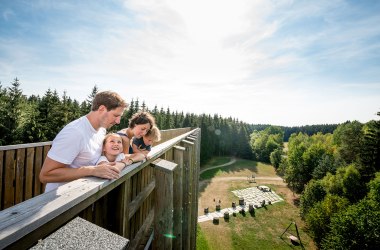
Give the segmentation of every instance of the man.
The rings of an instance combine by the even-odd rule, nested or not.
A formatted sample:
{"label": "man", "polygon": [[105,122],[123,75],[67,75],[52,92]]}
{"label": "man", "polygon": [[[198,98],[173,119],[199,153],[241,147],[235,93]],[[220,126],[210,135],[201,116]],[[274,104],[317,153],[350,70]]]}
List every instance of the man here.
{"label": "man", "polygon": [[58,134],[54,140],[42,167],[39,177],[42,183],[47,183],[45,192],[53,190],[67,182],[88,176],[94,176],[109,179],[115,179],[119,177],[120,170],[115,164],[125,165],[122,163],[108,163],[96,166],[95,165],[101,154],[103,140],[107,129],[111,127],[115,124],[119,124],[122,115],[127,106],[125,102],[117,93],[109,91],[105,91],[99,93],[94,97],[91,110],[87,115],[73,121],[64,127]]}

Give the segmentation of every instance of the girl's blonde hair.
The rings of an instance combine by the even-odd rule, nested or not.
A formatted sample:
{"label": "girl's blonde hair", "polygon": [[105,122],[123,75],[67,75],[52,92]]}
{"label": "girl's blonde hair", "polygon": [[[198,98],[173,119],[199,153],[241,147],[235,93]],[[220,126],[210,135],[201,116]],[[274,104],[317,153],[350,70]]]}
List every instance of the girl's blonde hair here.
{"label": "girl's blonde hair", "polygon": [[157,126],[153,126],[147,133],[145,136],[150,138],[155,142],[157,142],[161,140],[161,133]]}
{"label": "girl's blonde hair", "polygon": [[113,136],[115,136],[121,138],[121,136],[119,134],[111,132],[111,133],[106,134],[103,140],[102,149],[102,155],[104,155],[104,148],[106,143],[108,139],[109,138]]}

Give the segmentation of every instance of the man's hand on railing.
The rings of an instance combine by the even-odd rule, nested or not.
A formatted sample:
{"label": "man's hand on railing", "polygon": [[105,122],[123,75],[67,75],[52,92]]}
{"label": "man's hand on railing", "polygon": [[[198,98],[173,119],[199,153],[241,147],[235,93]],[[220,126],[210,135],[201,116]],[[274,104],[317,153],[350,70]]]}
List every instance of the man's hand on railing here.
{"label": "man's hand on railing", "polygon": [[115,165],[117,164],[121,165],[120,162],[116,163],[117,162],[113,162],[109,163],[104,163],[97,166],[93,168],[93,174],[91,175],[98,177],[106,179],[115,179],[119,178],[120,174],[120,169]]}

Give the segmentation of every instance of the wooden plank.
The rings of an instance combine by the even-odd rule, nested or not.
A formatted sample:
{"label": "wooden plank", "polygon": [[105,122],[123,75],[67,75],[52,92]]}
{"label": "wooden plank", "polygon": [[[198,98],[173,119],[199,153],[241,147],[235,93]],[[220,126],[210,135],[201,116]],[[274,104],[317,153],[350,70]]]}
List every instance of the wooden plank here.
{"label": "wooden plank", "polygon": [[93,212],[94,204],[92,204],[79,213],[79,216],[84,219],[88,221],[93,223],[94,219],[93,218]]}
{"label": "wooden plank", "polygon": [[154,234],[153,249],[172,249],[173,223],[173,172],[177,166],[177,164],[169,161],[159,159],[154,162],[155,170],[156,187],[154,210],[155,217],[154,220]]}
{"label": "wooden plank", "polygon": [[107,197],[105,195],[98,200],[96,202],[94,205],[94,217],[95,219],[94,224],[99,225],[97,226],[105,227],[106,223],[107,214],[105,213],[105,209],[107,201]]}
{"label": "wooden plank", "polygon": [[[136,231],[137,233],[142,224],[142,211],[141,207],[143,203],[143,201],[139,206],[138,210],[137,211],[137,217]],[[142,174],[143,168],[138,174],[137,190],[137,194],[138,196],[141,192],[142,186]]]}
{"label": "wooden plank", "polygon": [[130,204],[132,200],[132,196],[131,198],[132,193],[132,189],[131,184],[132,186],[131,179],[132,178],[127,178],[125,182],[125,184],[127,189],[126,198],[127,203],[128,201],[129,206],[126,207],[125,213],[127,217],[126,220],[125,232],[124,237],[129,238],[127,239],[132,239],[131,235],[130,234],[130,229],[131,231],[130,225],[131,217],[129,217]]}
{"label": "wooden plank", "polygon": [[197,140],[196,143],[195,162],[194,166],[195,164],[195,196],[196,194],[195,203],[195,211],[194,216],[196,219],[192,221],[194,222],[193,229],[195,230],[194,234],[193,245],[195,249],[196,247],[196,243],[197,229],[196,229],[198,221],[197,222],[198,214],[198,209],[199,203],[198,205],[199,191],[199,181],[200,163],[200,159],[201,139],[201,131],[199,128],[194,136],[196,136]]}
{"label": "wooden plank", "polygon": [[8,150],[7,152],[6,150],[5,163],[5,169],[4,190],[4,209],[8,208],[14,205],[15,203],[15,198],[14,200],[15,194],[15,189],[14,185],[15,181],[15,166],[16,162],[14,158],[15,158],[15,150]]}
{"label": "wooden plank", "polygon": [[134,199],[137,195],[137,175],[136,173],[133,177],[132,175],[132,199]]}
{"label": "wooden plank", "polygon": [[115,188],[105,196],[106,200],[103,212],[104,212],[103,217],[105,217],[104,223],[102,227],[112,232],[120,235],[120,230],[119,232],[121,220],[120,222],[121,217],[118,218],[118,214],[122,215],[120,212],[121,208],[120,205],[119,205],[122,193],[121,187],[119,184],[119,186]]}
{"label": "wooden plank", "polygon": [[[138,221],[137,225],[138,231],[143,223],[142,220],[143,219],[142,216],[142,206],[143,202],[142,202],[139,207],[138,212]],[[139,172],[138,177],[138,182],[137,186],[138,194],[140,194],[142,189],[143,189],[142,185],[142,181],[143,169]]]}
{"label": "wooden plank", "polygon": [[[139,210],[140,204],[136,204],[135,202],[135,212],[133,216],[132,215],[132,220],[131,231],[133,238],[135,237],[137,232],[138,232],[139,227],[138,222],[139,224]],[[132,202],[137,198],[139,193],[138,189],[139,175],[141,171],[140,169],[140,171],[136,173],[133,177],[132,195],[133,199]]]}
{"label": "wooden plank", "polygon": [[[189,250],[191,242],[190,243],[191,221],[191,209],[190,205],[191,199],[191,186],[189,181],[183,181],[183,211],[182,216],[183,220],[182,231],[183,235],[182,240],[182,249]],[[194,143],[186,140],[182,140],[181,145],[185,148],[184,157],[183,180],[189,180],[190,176],[191,165],[192,147]]]}
{"label": "wooden plank", "polygon": [[128,198],[127,193],[128,193],[129,179],[127,179],[124,183],[120,185],[120,187],[119,191],[118,198],[116,201],[116,205],[115,216],[117,224],[116,227],[118,227],[118,234],[126,238],[126,228],[128,221],[128,215],[127,210],[128,212],[129,203],[127,199]]}
{"label": "wooden plank", "polygon": [[196,142],[196,138],[195,138],[190,135],[191,136],[189,136],[185,139],[192,142]]}
{"label": "wooden plank", "polygon": [[17,151],[16,162],[16,166],[15,187],[15,204],[17,204],[23,201],[25,196],[24,191],[24,187],[25,167],[25,149],[18,149]]}
{"label": "wooden plank", "polygon": [[[145,188],[148,184],[149,183],[148,180],[148,176],[149,172],[148,169],[150,168],[144,168],[143,171],[143,184],[144,190]],[[145,220],[147,217],[149,213],[149,211],[147,207],[147,200],[148,196],[144,201],[142,205],[143,216],[143,220]]]}
{"label": "wooden plank", "polygon": [[[140,207],[140,227],[142,226],[145,218],[145,211],[144,207],[145,199],[144,200]],[[141,191],[144,190],[145,186],[146,186],[145,181],[145,172],[146,172],[144,168],[141,172],[141,189],[140,189]]]}
{"label": "wooden plank", "polygon": [[[147,206],[149,211],[154,209],[153,205],[154,203],[153,204],[154,191],[148,196],[147,201],[148,199]],[[148,171],[149,171],[149,182],[154,181],[155,181],[154,178],[154,168],[152,167],[150,167]]]}
{"label": "wooden plank", "polygon": [[34,178],[34,185],[33,196],[36,196],[44,192],[44,190],[41,190],[41,187],[39,179],[39,173],[40,173],[43,162],[43,148],[41,147],[37,147],[35,153],[35,159]]}
{"label": "wooden plank", "polygon": [[[132,217],[131,233],[133,238],[134,238],[137,232],[137,215],[138,205],[136,209],[136,210],[133,216]],[[137,173],[133,176],[132,181],[133,179],[132,188],[132,193],[133,201],[137,196],[137,181],[138,173]]]}
{"label": "wooden plank", "polygon": [[3,206],[4,202],[3,197],[3,175],[5,166],[4,163],[5,162],[4,155],[4,151],[0,151],[0,211],[3,210]]}
{"label": "wooden plank", "polygon": [[194,215],[195,207],[195,199],[196,195],[195,194],[194,175],[195,167],[194,169],[195,159],[194,155],[195,153],[195,141],[191,147],[191,156],[190,154],[191,161],[190,166],[189,183],[190,187],[188,188],[190,189],[189,198],[190,202],[189,207],[189,221],[190,229],[189,227],[190,241],[190,249],[195,249],[194,244],[195,244],[194,240],[196,235],[196,231],[194,229],[194,223],[195,219]]}
{"label": "wooden plank", "polygon": [[136,213],[132,216],[131,221],[131,228],[130,230],[132,240],[134,237],[135,239],[136,233]]}
{"label": "wooden plank", "polygon": [[31,143],[25,144],[10,145],[4,146],[0,146],[0,151],[15,150],[23,148],[34,148],[43,146],[48,145],[50,145],[51,147],[52,142],[50,141],[48,142]]}
{"label": "wooden plank", "polygon": [[[44,148],[43,151],[43,157],[41,167],[42,168],[43,163],[45,160],[47,156],[49,149],[50,151],[51,145],[46,145],[42,148]],[[41,190],[41,192],[44,192],[46,186],[47,185],[42,183],[39,181],[39,177],[38,180],[38,182],[40,186]],[[39,176],[40,172],[38,172],[38,176]]]}
{"label": "wooden plank", "polygon": [[183,206],[182,208],[183,202],[183,160],[185,149],[184,147],[176,146],[174,148],[174,162],[178,164],[177,168],[174,172],[174,181],[173,186],[174,184],[173,203],[173,229],[175,238],[173,240],[173,249],[182,249],[182,214]]}
{"label": "wooden plank", "polygon": [[146,243],[144,242],[143,242],[145,234],[148,232],[151,227],[153,223],[154,217],[154,210],[152,209],[148,215],[146,219],[140,229],[136,234],[136,235],[130,242],[128,249],[135,249],[141,244]]}
{"label": "wooden plank", "polygon": [[29,199],[33,197],[33,192],[34,186],[33,188],[34,176],[34,162],[35,148],[29,147],[31,148],[27,148],[26,158],[25,177],[25,200]]}
{"label": "wooden plank", "polygon": [[155,182],[154,180],[145,187],[143,191],[138,194],[130,203],[129,208],[129,213],[128,218],[132,218],[136,213],[142,204],[153,191],[155,187]]}
{"label": "wooden plank", "polygon": [[192,222],[191,229],[191,233],[190,240],[191,244],[191,249],[196,249],[196,242],[197,228],[198,208],[198,186],[197,188],[199,177],[197,174],[197,154],[198,150],[197,149],[198,145],[198,141],[194,140],[192,159],[192,182],[191,180],[192,186],[192,219],[191,224]]}
{"label": "wooden plank", "polygon": [[134,232],[134,236],[135,238],[140,228],[139,223],[139,214],[140,210],[138,209],[136,212],[135,216],[133,217],[135,217]]}
{"label": "wooden plank", "polygon": [[173,155],[173,150],[168,150],[165,154],[165,160],[169,161],[173,161],[174,156]]}
{"label": "wooden plank", "polygon": [[159,172],[164,172],[169,175],[172,175],[174,170],[177,166],[177,164],[166,160],[160,159],[158,159],[153,162],[152,163],[153,167],[154,165],[155,170],[154,175],[155,173],[155,179],[157,183],[157,178],[156,173],[157,175],[157,170],[161,171]]}

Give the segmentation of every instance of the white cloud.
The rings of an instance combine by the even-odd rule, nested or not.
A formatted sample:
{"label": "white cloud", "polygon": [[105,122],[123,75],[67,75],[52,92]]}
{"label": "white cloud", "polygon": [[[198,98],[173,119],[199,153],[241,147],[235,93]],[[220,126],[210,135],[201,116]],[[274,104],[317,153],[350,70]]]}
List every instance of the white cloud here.
{"label": "white cloud", "polygon": [[[356,59],[367,58],[379,49],[379,41],[367,42],[380,34],[377,17],[364,18],[359,22],[345,20],[349,13],[335,13],[341,7],[348,11],[355,10],[342,1],[303,2],[286,0],[273,2],[265,0],[257,1],[176,0],[158,1],[129,0],[114,9],[101,1],[96,1],[85,9],[78,8],[76,3],[69,2],[45,7],[64,15],[35,28],[44,30],[45,35],[40,42],[28,44],[1,37],[0,54],[7,54],[8,65],[4,59],[0,60],[0,76],[3,83],[8,83],[6,78],[19,77],[27,86],[22,86],[23,90],[42,95],[49,87],[61,93],[66,89],[68,95],[80,101],[85,99],[96,83],[101,90],[110,89],[119,91],[129,100],[137,97],[151,108],[155,105],[180,111],[231,116],[250,123],[271,123],[281,125],[342,122],[348,119],[359,119],[370,107],[377,108],[375,99],[379,97],[377,63],[367,66],[355,65]],[[344,65],[350,58],[354,68],[365,67],[362,72],[370,73],[372,80],[364,78],[362,82],[346,82],[337,75],[329,75],[329,70],[334,73],[337,66]],[[33,7],[39,12],[44,11],[44,1]],[[362,112],[352,114],[340,109],[357,110],[358,106]],[[302,25],[305,20],[317,26],[313,28]],[[341,88],[343,84],[357,84],[347,88]],[[357,24],[349,27],[343,26],[350,22]],[[355,76],[352,71],[346,73],[350,76]]]}

